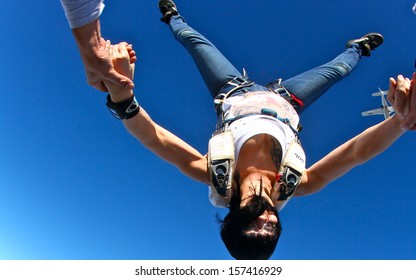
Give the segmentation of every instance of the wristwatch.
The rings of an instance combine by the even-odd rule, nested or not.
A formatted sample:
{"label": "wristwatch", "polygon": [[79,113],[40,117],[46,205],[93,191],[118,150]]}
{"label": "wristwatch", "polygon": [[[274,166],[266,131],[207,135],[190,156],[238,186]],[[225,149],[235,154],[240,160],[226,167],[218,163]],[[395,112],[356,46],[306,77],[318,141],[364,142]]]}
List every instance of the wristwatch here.
{"label": "wristwatch", "polygon": [[107,96],[107,101],[106,105],[114,117],[120,120],[133,118],[135,116],[139,113],[140,109],[140,107],[134,95],[130,98],[126,100],[121,102],[115,103],[111,100],[111,97],[109,93]]}

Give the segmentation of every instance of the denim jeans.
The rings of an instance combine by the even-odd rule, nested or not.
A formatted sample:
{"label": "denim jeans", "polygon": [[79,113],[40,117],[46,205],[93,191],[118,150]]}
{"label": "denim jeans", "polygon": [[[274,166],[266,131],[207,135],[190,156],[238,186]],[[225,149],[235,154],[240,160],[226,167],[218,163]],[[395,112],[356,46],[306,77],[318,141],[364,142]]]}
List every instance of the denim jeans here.
{"label": "denim jeans", "polygon": [[[217,95],[222,87],[229,81],[234,78],[242,75],[209,40],[189,26],[181,16],[173,16],[169,24],[174,36],[186,49],[193,59],[201,75],[213,98]],[[361,58],[361,50],[357,44],[352,44],[348,49],[331,61],[286,80],[282,81],[281,85],[303,102],[304,105],[296,110],[300,113],[321,96],[333,85],[348,75],[354,68]],[[255,84],[248,90],[253,91],[268,91],[268,89],[261,85]]]}

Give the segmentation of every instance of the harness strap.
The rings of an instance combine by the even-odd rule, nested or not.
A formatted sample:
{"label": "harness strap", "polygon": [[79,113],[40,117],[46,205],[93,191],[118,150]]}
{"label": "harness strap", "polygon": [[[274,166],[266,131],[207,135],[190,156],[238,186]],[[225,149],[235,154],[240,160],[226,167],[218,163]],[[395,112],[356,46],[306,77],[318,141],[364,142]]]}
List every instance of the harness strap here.
{"label": "harness strap", "polygon": [[268,89],[277,94],[278,94],[291,104],[295,109],[299,107],[303,107],[304,105],[302,101],[293,94],[288,91],[285,87],[281,85],[282,79],[280,78],[276,80],[265,85]]}
{"label": "harness strap", "polygon": [[[221,105],[224,100],[229,97],[238,90],[240,90],[244,92],[248,92],[247,87],[254,85],[254,82],[250,80],[246,73],[245,69],[243,69],[243,76],[238,76],[229,81],[223,86],[214,100],[215,108],[217,112],[217,115],[222,115],[222,107]],[[298,133],[302,128],[300,124],[297,129],[291,126],[289,119],[279,117],[275,111],[268,109],[262,109],[261,113],[245,114],[237,116],[233,118],[227,119],[222,119],[221,123],[217,124],[217,131],[223,131],[225,126],[238,119],[249,116],[254,115],[268,115],[274,117],[280,121],[288,125],[298,138],[299,139]],[[272,82],[265,85],[268,89],[274,93],[279,95],[291,104],[295,109],[303,106],[303,102],[294,95],[287,91],[285,87],[281,85],[282,79],[280,78]]]}
{"label": "harness strap", "polygon": [[[221,103],[227,98],[234,92],[241,89],[244,90],[244,88],[252,86],[254,82],[250,80],[248,76],[244,75],[245,76],[240,76],[236,77],[229,81],[223,86],[219,92],[220,92],[216,97],[214,101],[216,111],[221,108]],[[245,74],[245,69],[244,72]]]}

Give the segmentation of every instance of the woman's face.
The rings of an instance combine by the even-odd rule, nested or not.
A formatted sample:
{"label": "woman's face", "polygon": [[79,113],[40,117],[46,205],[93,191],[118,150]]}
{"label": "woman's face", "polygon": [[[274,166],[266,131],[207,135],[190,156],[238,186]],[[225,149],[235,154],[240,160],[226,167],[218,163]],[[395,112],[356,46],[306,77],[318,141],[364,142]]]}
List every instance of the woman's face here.
{"label": "woman's face", "polygon": [[278,219],[277,217],[273,212],[266,210],[264,212],[253,221],[249,223],[245,230],[246,235],[247,234],[256,234],[269,235],[273,235],[275,231],[276,223],[277,225]]}

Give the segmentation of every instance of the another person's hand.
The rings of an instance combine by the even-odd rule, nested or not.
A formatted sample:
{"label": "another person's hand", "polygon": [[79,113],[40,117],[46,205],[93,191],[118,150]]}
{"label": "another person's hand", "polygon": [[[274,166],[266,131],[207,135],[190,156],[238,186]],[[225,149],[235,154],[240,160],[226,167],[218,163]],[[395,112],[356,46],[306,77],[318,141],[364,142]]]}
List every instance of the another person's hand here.
{"label": "another person's hand", "polygon": [[413,75],[412,80],[405,78],[401,75],[398,76],[396,81],[394,78],[390,78],[390,84],[388,94],[388,100],[392,105],[400,122],[400,126],[402,130],[416,130],[416,71]]}
{"label": "another person's hand", "polygon": [[90,85],[98,90],[107,92],[108,90],[103,82],[111,82],[120,87],[121,88],[125,88],[131,90],[134,86],[134,85],[131,79],[119,73],[114,69],[110,56],[106,47],[107,43],[105,39],[101,37],[99,19],[81,27],[73,29],[73,34],[79,48],[85,69],[88,83]]}

